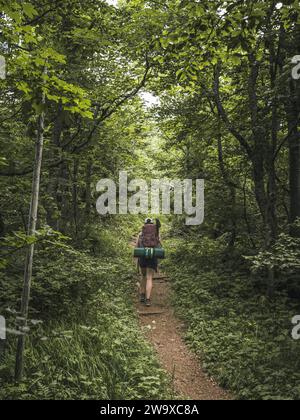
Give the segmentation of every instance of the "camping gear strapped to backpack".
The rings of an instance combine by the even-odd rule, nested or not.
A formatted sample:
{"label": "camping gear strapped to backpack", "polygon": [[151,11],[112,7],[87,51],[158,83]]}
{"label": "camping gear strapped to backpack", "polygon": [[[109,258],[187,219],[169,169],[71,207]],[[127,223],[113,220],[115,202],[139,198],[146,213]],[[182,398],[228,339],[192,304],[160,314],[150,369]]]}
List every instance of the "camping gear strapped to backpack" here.
{"label": "camping gear strapped to backpack", "polygon": [[139,258],[143,258],[150,259],[154,258],[163,259],[165,258],[165,250],[162,248],[135,248],[134,251],[134,257]]}

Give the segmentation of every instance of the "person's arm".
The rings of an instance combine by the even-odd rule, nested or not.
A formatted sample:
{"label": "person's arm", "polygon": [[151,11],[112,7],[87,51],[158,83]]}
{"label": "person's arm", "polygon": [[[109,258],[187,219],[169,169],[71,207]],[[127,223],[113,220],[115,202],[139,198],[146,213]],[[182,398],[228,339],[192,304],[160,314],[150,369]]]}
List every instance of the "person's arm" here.
{"label": "person's arm", "polygon": [[140,247],[140,238],[141,234],[139,234],[136,241],[136,248]]}
{"label": "person's arm", "polygon": [[[138,275],[140,273],[139,266],[139,258],[136,257],[134,258],[137,270]],[[140,239],[140,234],[139,234],[136,241],[135,247],[137,248],[139,247]]]}

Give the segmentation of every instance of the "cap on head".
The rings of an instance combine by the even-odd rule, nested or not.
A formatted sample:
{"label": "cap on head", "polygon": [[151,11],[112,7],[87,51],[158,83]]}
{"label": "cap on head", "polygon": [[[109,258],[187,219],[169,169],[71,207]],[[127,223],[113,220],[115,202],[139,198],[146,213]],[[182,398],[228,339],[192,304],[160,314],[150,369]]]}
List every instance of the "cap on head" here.
{"label": "cap on head", "polygon": [[146,218],[145,220],[145,224],[153,224],[154,222],[153,223],[153,219],[150,218]]}

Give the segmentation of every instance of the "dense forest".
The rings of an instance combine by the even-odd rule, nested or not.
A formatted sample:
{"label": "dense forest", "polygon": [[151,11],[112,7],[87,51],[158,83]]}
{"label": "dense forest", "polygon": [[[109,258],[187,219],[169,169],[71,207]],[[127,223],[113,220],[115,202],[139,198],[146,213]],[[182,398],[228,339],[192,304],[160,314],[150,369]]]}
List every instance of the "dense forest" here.
{"label": "dense forest", "polygon": [[184,214],[159,215],[162,223],[161,235],[167,257],[161,268],[169,278],[172,292],[170,298],[177,317],[184,323],[184,340],[208,376],[236,399],[255,400],[300,400],[299,322],[300,300],[300,5],[297,0],[121,0],[117,1],[93,0],[0,0],[0,242],[0,316],[6,327],[6,337],[0,336],[0,399],[66,399],[141,400],[183,398],[174,389],[172,381],[139,324],[136,309],[136,268],[132,258],[132,242],[142,227],[146,214],[99,214],[96,209],[98,180],[110,179],[118,183],[120,171],[126,171],[130,179],[188,179],[205,181],[205,219],[200,226],[186,226]]}

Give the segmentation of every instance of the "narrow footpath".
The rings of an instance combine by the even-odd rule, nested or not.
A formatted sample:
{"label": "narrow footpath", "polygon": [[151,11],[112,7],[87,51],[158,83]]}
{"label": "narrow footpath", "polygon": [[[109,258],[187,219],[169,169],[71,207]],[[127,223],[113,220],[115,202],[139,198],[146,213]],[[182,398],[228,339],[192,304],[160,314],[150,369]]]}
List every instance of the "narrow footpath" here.
{"label": "narrow footpath", "polygon": [[137,308],[141,326],[147,338],[153,345],[158,355],[162,367],[172,376],[173,390],[174,395],[182,399],[207,400],[229,400],[233,399],[226,391],[222,389],[212,380],[205,374],[197,357],[189,349],[182,338],[184,334],[184,325],[175,317],[174,312],[170,304],[170,296],[171,292],[168,277],[161,273],[156,275],[154,282],[152,302],[152,306],[149,308],[137,302]]}

